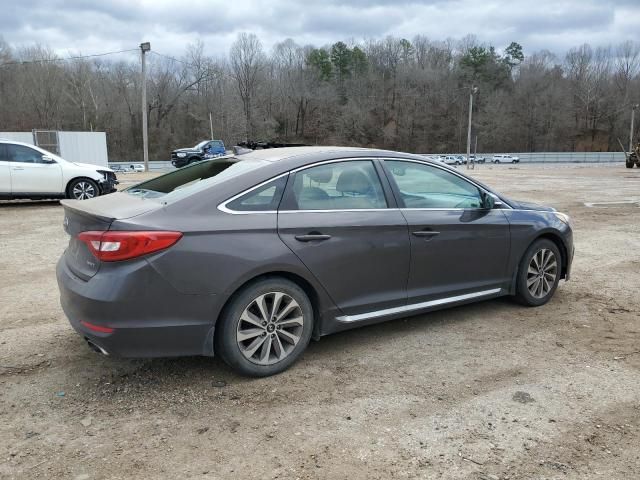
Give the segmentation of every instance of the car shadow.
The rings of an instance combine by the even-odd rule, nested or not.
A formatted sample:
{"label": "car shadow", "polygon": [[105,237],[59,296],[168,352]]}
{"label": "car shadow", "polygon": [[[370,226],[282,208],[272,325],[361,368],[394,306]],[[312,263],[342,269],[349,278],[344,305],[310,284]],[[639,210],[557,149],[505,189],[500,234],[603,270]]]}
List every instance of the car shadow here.
{"label": "car shadow", "polygon": [[[226,390],[231,396],[236,388],[245,391],[272,385],[272,379],[244,377],[236,373],[217,357],[188,357],[145,359],[117,359],[88,352],[80,355],[90,360],[88,369],[85,361],[81,375],[86,387],[100,394],[93,397],[98,401],[132,391],[144,396],[161,394],[167,395],[181,389],[198,389],[212,393],[218,392],[223,398]],[[401,339],[410,334],[422,335],[434,329],[467,322],[477,316],[499,315],[515,307],[506,297],[476,303],[362,327],[329,335],[316,342],[312,341],[304,355],[292,368],[278,376],[278,383],[313,381],[314,376],[328,365],[335,365],[337,358],[352,346],[374,350],[382,347],[390,341]]]}

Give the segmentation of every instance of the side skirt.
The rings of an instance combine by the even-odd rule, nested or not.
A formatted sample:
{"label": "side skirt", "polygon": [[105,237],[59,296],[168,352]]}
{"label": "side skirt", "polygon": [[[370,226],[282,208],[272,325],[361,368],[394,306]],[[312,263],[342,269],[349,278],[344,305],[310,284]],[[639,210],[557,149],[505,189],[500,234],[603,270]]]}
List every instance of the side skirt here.
{"label": "side skirt", "polygon": [[446,305],[455,303],[468,301],[487,297],[496,296],[502,293],[502,287],[449,297],[442,298],[425,302],[386,309],[374,311],[356,315],[346,315],[337,317],[336,320],[345,323],[349,323],[399,315],[402,314],[409,314],[417,311]]}

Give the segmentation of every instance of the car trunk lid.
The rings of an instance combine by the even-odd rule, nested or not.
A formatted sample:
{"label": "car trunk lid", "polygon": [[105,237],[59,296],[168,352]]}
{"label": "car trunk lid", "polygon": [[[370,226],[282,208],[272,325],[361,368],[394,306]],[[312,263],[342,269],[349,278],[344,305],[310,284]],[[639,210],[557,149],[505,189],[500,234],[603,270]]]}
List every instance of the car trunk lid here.
{"label": "car trunk lid", "polygon": [[91,252],[86,244],[77,238],[79,233],[90,231],[107,231],[115,220],[130,218],[162,207],[162,203],[118,192],[109,195],[87,200],[61,200],[65,214],[63,223],[64,229],[70,236],[69,244],[64,256],[67,266],[75,275],[84,280],[88,280],[98,272],[101,262]]}

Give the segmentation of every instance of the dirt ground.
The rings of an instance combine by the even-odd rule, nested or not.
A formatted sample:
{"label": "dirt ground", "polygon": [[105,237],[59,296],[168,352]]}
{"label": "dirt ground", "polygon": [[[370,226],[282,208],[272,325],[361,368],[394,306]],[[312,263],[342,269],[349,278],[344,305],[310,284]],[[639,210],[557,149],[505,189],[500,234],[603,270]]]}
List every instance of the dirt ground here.
{"label": "dirt ground", "polygon": [[640,207],[634,203],[587,207],[583,203],[640,200],[640,170],[614,166],[482,166],[472,174],[514,198],[550,204],[573,216],[576,235],[576,253],[572,281],[561,284],[553,300],[543,308],[523,308],[503,298],[334,335],[312,343],[300,362],[280,376],[256,380],[238,377],[217,359],[200,358],[121,360],[95,355],[69,326],[59,305],[54,267],[67,242],[62,227],[62,210],[57,202],[7,203],[0,205],[0,477],[72,479],[128,478],[287,479],[398,479],[421,478],[482,479],[640,479]]}

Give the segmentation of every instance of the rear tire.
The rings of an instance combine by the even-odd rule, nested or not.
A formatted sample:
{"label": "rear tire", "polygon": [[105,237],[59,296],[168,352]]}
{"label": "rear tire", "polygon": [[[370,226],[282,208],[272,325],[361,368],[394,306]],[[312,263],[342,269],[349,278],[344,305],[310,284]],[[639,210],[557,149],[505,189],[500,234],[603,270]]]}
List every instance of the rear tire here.
{"label": "rear tire", "polygon": [[560,280],[562,263],[562,256],[555,243],[547,239],[539,239],[529,247],[523,256],[519,265],[516,283],[516,291],[515,300],[525,306],[540,306],[546,304],[553,296]]}
{"label": "rear tire", "polygon": [[302,354],[311,339],[314,321],[313,309],[308,297],[298,285],[282,277],[268,277],[247,286],[234,296],[219,319],[215,339],[215,352],[233,369],[241,374],[256,377],[264,377],[279,373],[290,367]]}

